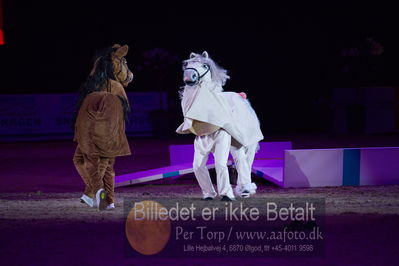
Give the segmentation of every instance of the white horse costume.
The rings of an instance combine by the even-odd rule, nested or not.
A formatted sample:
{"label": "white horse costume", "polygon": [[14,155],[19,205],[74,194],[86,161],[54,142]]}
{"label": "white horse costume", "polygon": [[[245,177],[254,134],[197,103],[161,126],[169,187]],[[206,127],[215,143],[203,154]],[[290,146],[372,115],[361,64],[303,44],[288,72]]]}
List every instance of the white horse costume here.
{"label": "white horse costume", "polygon": [[192,133],[196,135],[194,143],[195,152],[193,165],[195,175],[202,190],[204,198],[213,198],[217,196],[211,181],[206,164],[210,151],[214,154],[217,182],[218,194],[233,199],[234,195],[229,180],[227,165],[228,156],[230,151],[234,159],[238,175],[236,193],[244,198],[256,192],[256,185],[251,182],[251,169],[255,153],[258,147],[258,142],[263,139],[258,118],[248,101],[235,92],[224,92],[222,87],[228,78],[227,71],[221,68],[204,52],[202,55],[191,53],[190,58],[184,62],[184,81],[186,85],[181,93],[181,102],[184,117],[184,121],[175,132],[182,134]]}

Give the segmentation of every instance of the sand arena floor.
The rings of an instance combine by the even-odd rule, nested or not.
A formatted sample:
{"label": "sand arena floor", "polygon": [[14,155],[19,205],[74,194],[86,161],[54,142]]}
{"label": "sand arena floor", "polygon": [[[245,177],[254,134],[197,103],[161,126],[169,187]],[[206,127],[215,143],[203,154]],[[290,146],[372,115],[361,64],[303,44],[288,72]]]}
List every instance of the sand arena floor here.
{"label": "sand arena floor", "polygon": [[[3,265],[127,265],[177,264],[171,259],[127,258],[124,253],[124,224],[126,219],[123,212],[123,198],[139,198],[144,200],[171,199],[191,201],[200,206],[208,203],[199,200],[200,191],[193,175],[186,175],[176,179],[167,179],[155,182],[116,189],[116,210],[102,212],[79,203],[83,184],[72,165],[73,144],[69,142],[56,141],[50,142],[0,144],[1,151],[0,194],[0,259]],[[325,255],[321,258],[263,258],[245,259],[245,262],[264,263],[272,265],[349,265],[397,265],[398,258],[399,220],[399,185],[381,186],[308,188],[282,189],[254,175],[253,180],[258,184],[258,192],[251,199],[251,205],[260,206],[267,200],[306,197],[325,198],[327,233]],[[166,140],[142,140],[132,142],[133,156],[117,160],[116,170],[119,174],[168,165],[169,161],[167,147],[171,142]],[[178,259],[178,265],[208,264],[231,265],[242,265],[243,261],[239,259],[188,259]],[[299,142],[298,147],[333,147],[334,143],[312,140],[312,142]],[[375,147],[396,144],[396,138],[373,141]],[[190,143],[191,139],[175,140],[172,144]],[[365,146],[353,141],[352,145]],[[219,204],[218,200],[212,204]]]}

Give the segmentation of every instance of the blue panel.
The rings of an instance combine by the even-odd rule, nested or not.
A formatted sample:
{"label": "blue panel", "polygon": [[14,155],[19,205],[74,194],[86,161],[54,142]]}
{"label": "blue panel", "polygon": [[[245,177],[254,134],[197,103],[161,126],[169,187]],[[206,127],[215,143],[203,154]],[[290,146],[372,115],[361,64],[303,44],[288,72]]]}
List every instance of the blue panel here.
{"label": "blue panel", "polygon": [[162,174],[163,176],[163,178],[173,177],[174,176],[178,176],[179,175],[179,171],[175,171],[171,172]]}
{"label": "blue panel", "polygon": [[360,185],[360,149],[345,149],[343,155],[343,180],[342,184],[345,186],[356,186]]}

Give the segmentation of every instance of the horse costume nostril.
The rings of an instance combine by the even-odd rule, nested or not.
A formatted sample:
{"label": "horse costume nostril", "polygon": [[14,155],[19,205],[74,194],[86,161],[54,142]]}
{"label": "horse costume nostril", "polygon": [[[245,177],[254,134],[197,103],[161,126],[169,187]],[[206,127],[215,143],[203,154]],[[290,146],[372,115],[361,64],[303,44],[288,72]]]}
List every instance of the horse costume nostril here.
{"label": "horse costume nostril", "polygon": [[190,81],[185,81],[185,84],[189,86],[192,86],[196,84],[196,82]]}

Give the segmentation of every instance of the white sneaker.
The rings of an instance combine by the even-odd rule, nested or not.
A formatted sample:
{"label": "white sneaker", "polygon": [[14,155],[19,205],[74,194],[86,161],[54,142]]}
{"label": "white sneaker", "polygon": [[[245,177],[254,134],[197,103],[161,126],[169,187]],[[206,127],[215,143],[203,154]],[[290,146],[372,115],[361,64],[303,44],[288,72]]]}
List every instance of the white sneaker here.
{"label": "white sneaker", "polygon": [[93,199],[84,194],[83,195],[80,199],[81,201],[91,207],[93,207],[94,204]]}
{"label": "white sneaker", "polygon": [[256,192],[257,187],[255,183],[248,183],[248,184],[242,187],[236,186],[234,189],[234,193],[242,198],[248,198],[252,195],[257,193]]}
{"label": "white sneaker", "polygon": [[100,210],[105,210],[107,206],[106,199],[106,193],[104,189],[99,189],[96,194],[96,207]]}
{"label": "white sneaker", "polygon": [[245,190],[241,192],[240,197],[243,198],[249,198],[251,194],[249,191]]}
{"label": "white sneaker", "polygon": [[108,210],[114,210],[115,208],[115,207],[114,203],[109,204],[106,208]]}

